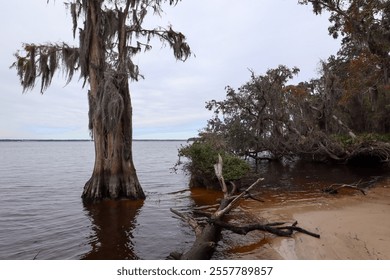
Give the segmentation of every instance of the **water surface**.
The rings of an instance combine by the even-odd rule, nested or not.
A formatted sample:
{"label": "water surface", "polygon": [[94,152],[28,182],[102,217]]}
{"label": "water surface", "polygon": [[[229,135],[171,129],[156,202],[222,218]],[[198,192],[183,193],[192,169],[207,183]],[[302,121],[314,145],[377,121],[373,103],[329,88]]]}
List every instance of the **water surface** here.
{"label": "water surface", "polygon": [[[169,211],[171,207],[186,211],[197,205],[215,204],[220,192],[195,188],[190,190],[187,185],[189,180],[183,173],[173,174],[171,169],[177,160],[177,150],[185,141],[135,141],[133,146],[134,150],[134,160],[140,182],[147,196],[144,202],[125,201],[107,201],[93,205],[83,205],[80,197],[85,183],[90,177],[94,161],[94,150],[92,142],[0,142],[0,259],[164,259],[173,251],[181,252],[189,247],[195,238],[192,230]],[[381,169],[360,169],[343,166],[334,166],[298,163],[294,164],[262,163],[259,168],[259,176],[267,178],[257,190],[262,197],[282,205],[289,192],[288,199],[315,199],[321,188],[336,182],[351,183],[362,180],[368,184],[373,183],[385,176]],[[229,246],[242,240],[232,235],[226,235],[218,245],[214,258],[235,258],[237,253],[230,250]],[[255,242],[255,247],[261,246],[261,242]],[[244,251],[252,250],[248,244]]]}
{"label": "water surface", "polygon": [[113,201],[89,206],[83,204],[80,198],[84,184],[90,177],[94,161],[94,150],[92,142],[0,142],[0,259],[130,259],[134,258],[149,259],[164,259],[174,250],[180,250],[192,239],[191,232],[180,221],[172,217],[169,208],[191,205],[188,189],[188,179],[182,174],[175,174],[170,171],[177,159],[177,149],[186,142],[168,141],[134,141],[134,159],[140,181],[147,196],[143,203],[131,201]]}

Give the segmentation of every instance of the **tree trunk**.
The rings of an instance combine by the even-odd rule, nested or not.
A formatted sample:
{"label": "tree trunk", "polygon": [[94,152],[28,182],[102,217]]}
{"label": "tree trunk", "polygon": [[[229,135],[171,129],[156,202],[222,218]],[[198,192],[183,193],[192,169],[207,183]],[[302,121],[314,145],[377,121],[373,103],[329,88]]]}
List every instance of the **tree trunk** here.
{"label": "tree trunk", "polygon": [[[133,161],[132,152],[132,110],[129,92],[129,89],[125,87],[120,90],[124,103],[124,109],[118,124],[110,132],[107,127],[106,122],[101,116],[95,117],[93,121],[93,131],[95,147],[95,163],[92,176],[85,186],[84,191],[82,196],[84,200],[97,201],[104,198],[115,199],[123,198],[136,199],[144,199],[145,195],[142,189],[137,176]],[[96,105],[100,108],[105,105]]]}
{"label": "tree trunk", "polygon": [[144,199],[145,195],[138,180],[132,157],[132,109],[127,74],[117,74],[105,64],[105,49],[103,45],[101,34],[101,1],[90,1],[85,29],[90,35],[90,41],[86,42],[84,47],[89,47],[89,81],[90,85],[89,100],[89,114],[90,128],[95,142],[95,163],[92,175],[86,184],[82,196],[85,201],[98,201],[105,198],[114,199],[124,198],[135,199]]}

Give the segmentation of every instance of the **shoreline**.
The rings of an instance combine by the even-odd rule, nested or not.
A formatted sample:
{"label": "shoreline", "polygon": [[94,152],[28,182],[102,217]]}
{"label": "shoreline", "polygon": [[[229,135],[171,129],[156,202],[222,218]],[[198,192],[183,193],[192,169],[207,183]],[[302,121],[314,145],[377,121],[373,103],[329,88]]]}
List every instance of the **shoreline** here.
{"label": "shoreline", "polygon": [[[257,243],[262,242],[263,246],[259,246],[245,254],[239,254],[238,259],[273,259],[296,260],[390,260],[390,178],[386,178],[369,189],[366,195],[356,192],[347,191],[336,195],[325,195],[307,199],[290,201],[288,197],[281,203],[264,203],[256,206],[253,202],[244,204],[242,209],[253,217],[260,217],[270,222],[281,221],[298,221],[298,226],[321,235],[319,239],[300,233],[296,233],[290,238],[272,236],[262,233],[263,239]],[[239,252],[237,247],[234,251]]]}

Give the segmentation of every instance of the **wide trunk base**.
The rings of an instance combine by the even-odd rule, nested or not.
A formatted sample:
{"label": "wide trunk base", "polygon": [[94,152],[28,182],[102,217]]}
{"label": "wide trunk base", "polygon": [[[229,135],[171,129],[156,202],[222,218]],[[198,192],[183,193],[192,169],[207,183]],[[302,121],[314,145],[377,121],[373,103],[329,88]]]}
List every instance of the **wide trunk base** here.
{"label": "wide trunk base", "polygon": [[143,191],[136,175],[132,176],[128,175],[118,175],[96,174],[94,173],[84,186],[84,190],[82,196],[83,201],[88,202],[97,202],[103,199],[129,199],[136,200],[145,198],[145,195]]}

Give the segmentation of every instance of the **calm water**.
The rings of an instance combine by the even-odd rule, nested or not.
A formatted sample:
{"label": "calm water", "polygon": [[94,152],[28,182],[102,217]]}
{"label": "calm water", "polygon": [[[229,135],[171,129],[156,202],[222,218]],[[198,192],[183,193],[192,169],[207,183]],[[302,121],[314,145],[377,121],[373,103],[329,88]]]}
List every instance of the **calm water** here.
{"label": "calm water", "polygon": [[[84,184],[90,177],[94,161],[93,142],[0,142],[0,259],[164,259],[173,251],[182,251],[190,246],[194,238],[192,230],[172,215],[169,209],[173,207],[179,209],[189,209],[192,205],[214,204],[217,192],[195,189],[189,190],[187,177],[181,173],[175,174],[170,170],[177,160],[177,149],[186,142],[174,141],[135,141],[134,146],[134,159],[139,179],[148,198],[143,202],[123,201],[108,201],[94,205],[83,205],[80,197]],[[375,182],[384,176],[382,170],[368,169],[353,169],[345,167],[331,167],[323,165],[303,164],[282,165],[278,164],[265,164],[260,166],[260,173],[267,178],[262,188],[266,188],[270,192],[269,196],[280,196],[282,192],[276,190],[272,195],[272,190],[286,189],[290,192],[303,193],[315,190],[335,182],[350,183],[363,179],[367,182]],[[237,256],[228,249],[229,241],[225,237],[217,249],[216,258],[233,258]]]}
{"label": "calm water", "polygon": [[142,204],[130,201],[108,202],[92,206],[84,206],[80,198],[84,184],[89,179],[94,161],[94,150],[92,142],[0,142],[0,259],[78,259],[82,258],[99,259],[122,259],[131,258],[154,259],[165,259],[173,250],[182,250],[186,243],[192,241],[192,233],[182,223],[173,217],[169,210],[170,207],[186,207],[192,203],[188,191],[188,179],[182,174],[173,174],[170,169],[177,160],[177,150],[183,142],[146,142],[136,141],[134,145],[134,159],[140,181],[148,197]]}

